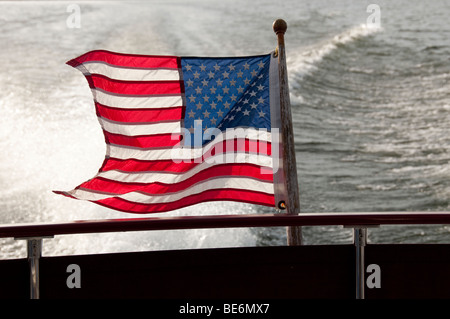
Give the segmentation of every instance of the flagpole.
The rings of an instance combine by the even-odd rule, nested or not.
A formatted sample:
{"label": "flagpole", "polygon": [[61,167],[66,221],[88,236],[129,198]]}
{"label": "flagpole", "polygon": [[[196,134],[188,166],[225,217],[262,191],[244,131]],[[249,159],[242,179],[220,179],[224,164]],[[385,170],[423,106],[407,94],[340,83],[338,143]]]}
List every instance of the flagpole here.
{"label": "flagpole", "polygon": [[[288,196],[286,206],[287,210],[287,214],[294,215],[298,215],[300,212],[299,189],[298,185],[296,161],[295,150],[290,102],[285,50],[284,35],[287,29],[287,23],[282,19],[276,19],[273,24],[273,29],[278,39],[278,56],[280,87],[280,100],[281,130],[283,145],[283,167],[286,178],[286,186]],[[302,245],[302,234],[300,226],[289,226],[287,229],[287,243],[289,246]]]}

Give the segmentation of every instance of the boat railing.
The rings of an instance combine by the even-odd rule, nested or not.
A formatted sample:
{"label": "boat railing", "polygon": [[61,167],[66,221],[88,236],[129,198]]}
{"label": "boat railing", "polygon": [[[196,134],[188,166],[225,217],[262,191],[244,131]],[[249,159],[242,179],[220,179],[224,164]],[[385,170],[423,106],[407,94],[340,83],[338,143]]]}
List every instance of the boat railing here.
{"label": "boat railing", "polygon": [[364,299],[364,248],[367,243],[367,228],[385,225],[415,225],[450,224],[450,212],[436,212],[424,211],[422,212],[361,212],[341,213],[337,212],[327,213],[302,213],[298,215],[276,214],[228,215],[162,217],[98,220],[83,220],[70,222],[29,224],[14,224],[0,225],[0,238],[11,238],[27,241],[27,254],[30,270],[30,298],[35,299],[39,298],[39,259],[42,253],[42,239],[62,235],[97,233],[139,231],[169,230],[190,229],[223,228],[270,227],[311,226],[328,226],[339,225],[354,229],[354,243],[356,251],[355,267],[356,271],[356,299]]}

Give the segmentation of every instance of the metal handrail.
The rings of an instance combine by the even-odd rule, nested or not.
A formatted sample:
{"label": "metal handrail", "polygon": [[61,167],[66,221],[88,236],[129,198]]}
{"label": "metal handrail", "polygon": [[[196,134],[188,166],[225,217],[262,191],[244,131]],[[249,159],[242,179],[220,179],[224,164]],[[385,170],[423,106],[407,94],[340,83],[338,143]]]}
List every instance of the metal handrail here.
{"label": "metal handrail", "polygon": [[8,224],[0,225],[0,238],[15,237],[15,238],[44,237],[59,235],[93,233],[139,231],[188,229],[213,228],[260,227],[305,226],[316,226],[341,225],[349,227],[357,225],[364,227],[378,225],[423,224],[450,224],[450,212],[428,212],[365,212],[343,213],[301,213],[300,215],[276,214],[223,215],[201,216],[161,217],[96,220],[87,220],[59,223],[35,224]]}
{"label": "metal handrail", "polygon": [[231,215],[163,217],[99,220],[89,220],[60,223],[36,224],[18,224],[0,225],[0,238],[14,237],[16,239],[23,239],[27,240],[29,266],[30,266],[30,299],[39,299],[39,261],[42,249],[42,238],[71,234],[139,231],[214,228],[261,227],[308,226],[341,225],[354,228],[356,255],[355,261],[356,275],[356,299],[364,299],[364,250],[367,235],[366,228],[381,225],[418,224],[450,224],[450,212],[364,212],[362,213],[303,213],[299,215],[279,214]]}

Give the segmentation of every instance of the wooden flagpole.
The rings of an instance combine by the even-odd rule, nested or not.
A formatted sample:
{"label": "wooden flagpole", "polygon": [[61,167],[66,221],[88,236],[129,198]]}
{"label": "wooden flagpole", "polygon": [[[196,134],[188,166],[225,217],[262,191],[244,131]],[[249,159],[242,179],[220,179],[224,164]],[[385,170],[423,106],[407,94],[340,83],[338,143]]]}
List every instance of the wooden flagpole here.
{"label": "wooden flagpole", "polygon": [[[290,104],[289,90],[287,73],[286,58],[284,39],[284,35],[287,29],[287,23],[281,19],[276,19],[273,24],[273,29],[278,39],[278,57],[280,84],[280,111],[282,127],[281,131],[283,146],[283,168],[285,173],[286,185],[288,196],[286,205],[287,213],[293,215],[298,215],[300,212],[299,189],[298,185],[296,161],[291,111]],[[287,244],[293,246],[302,244],[302,234],[300,226],[289,226],[287,229]]]}

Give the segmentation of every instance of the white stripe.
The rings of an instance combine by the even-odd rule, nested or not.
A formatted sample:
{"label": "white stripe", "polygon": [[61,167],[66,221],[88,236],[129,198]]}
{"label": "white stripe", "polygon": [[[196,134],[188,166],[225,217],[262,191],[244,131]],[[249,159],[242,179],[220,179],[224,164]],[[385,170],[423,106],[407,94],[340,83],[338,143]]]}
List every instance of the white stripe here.
{"label": "white stripe", "polygon": [[129,68],[113,66],[103,62],[85,62],[76,68],[86,75],[95,74],[100,74],[112,79],[128,81],[153,81],[180,80],[180,75],[178,69],[161,69],[163,68],[153,69]]}
{"label": "white stripe", "polygon": [[218,165],[219,164],[229,164],[236,163],[243,164],[243,163],[256,165],[268,168],[271,168],[271,157],[263,155],[250,154],[244,153],[236,153],[233,157],[232,163],[228,163],[226,156],[216,155],[205,160],[204,162],[200,163],[192,169],[183,173],[159,172],[140,172],[132,173],[114,170],[107,171],[98,173],[96,177],[100,177],[119,182],[132,183],[150,183],[159,182],[169,184],[173,184],[181,182],[190,178],[202,171]]}
{"label": "white stripe", "polygon": [[148,124],[123,124],[123,123],[106,120],[100,117],[98,117],[100,124],[104,130],[110,133],[123,135],[130,136],[149,135],[162,134],[179,134],[181,131],[181,121],[169,122],[159,122]]}
{"label": "white stripe", "polygon": [[[202,158],[198,153],[194,155],[194,151],[190,152],[181,153],[172,148],[168,149],[154,149],[150,151],[144,151],[133,148],[123,148],[108,144],[106,155],[109,157],[119,159],[132,159],[154,161],[172,160],[175,163],[197,163]],[[273,161],[271,156],[264,155],[250,154],[241,152],[231,153],[227,152],[227,153],[217,155],[205,159],[204,162],[211,162],[215,161],[217,163],[251,163],[255,162],[255,164],[266,167],[271,168],[273,167]],[[117,150],[121,151],[121,154],[117,154]],[[120,155],[127,155],[121,158]],[[201,152],[201,148],[196,150]]]}
{"label": "white stripe", "polygon": [[[179,160],[181,161],[197,159],[209,151],[213,148],[219,151],[223,141],[228,139],[241,138],[245,138],[256,141],[271,142],[271,133],[250,128],[239,130],[239,134],[228,134],[232,131],[223,132],[219,135],[210,143],[203,147],[195,148],[191,148],[173,147],[161,149],[152,149],[148,150],[142,149],[125,147],[114,145],[108,145],[108,156],[119,159],[126,159],[131,158],[141,160]],[[180,139],[176,132],[174,132],[174,139]],[[224,151],[230,148],[225,146]]]}
{"label": "white stripe", "polygon": [[240,177],[225,177],[207,180],[192,186],[182,191],[170,194],[166,193],[158,195],[149,195],[138,192],[132,192],[117,196],[97,193],[81,189],[76,189],[67,193],[78,199],[83,200],[95,201],[115,197],[138,203],[147,204],[163,203],[174,202],[188,196],[201,193],[206,190],[219,189],[234,189],[260,192],[268,194],[274,194],[273,184],[270,182],[264,182],[250,178]]}
{"label": "white stripe", "polygon": [[[106,153],[107,156],[112,158],[125,160],[128,159],[147,160],[151,161],[155,160],[171,160],[172,148],[153,149],[147,151],[135,148],[129,147],[122,147],[110,144],[107,144]],[[179,136],[176,138],[179,139]]]}
{"label": "white stripe", "polygon": [[107,93],[101,90],[96,89],[92,89],[92,93],[95,101],[103,105],[116,108],[124,108],[128,109],[139,108],[166,108],[170,107],[183,106],[183,100],[182,95],[152,96],[136,96],[116,95]]}

